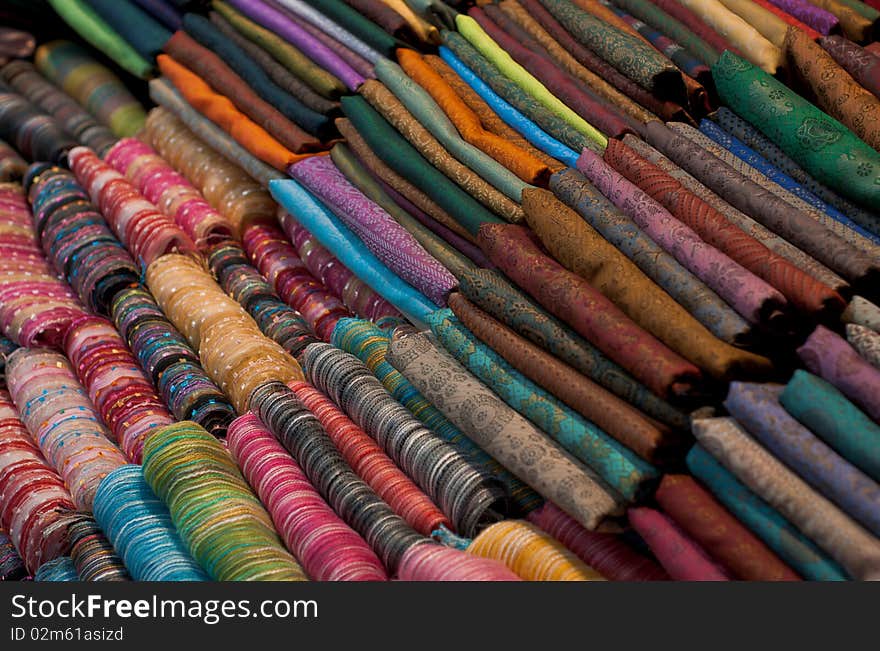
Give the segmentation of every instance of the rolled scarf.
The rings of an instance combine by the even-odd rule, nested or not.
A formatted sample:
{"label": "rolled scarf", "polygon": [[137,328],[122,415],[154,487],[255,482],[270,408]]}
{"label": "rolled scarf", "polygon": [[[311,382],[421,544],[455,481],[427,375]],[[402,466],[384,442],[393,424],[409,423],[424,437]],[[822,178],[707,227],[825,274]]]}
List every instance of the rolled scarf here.
{"label": "rolled scarf", "polygon": [[137,360],[111,322],[100,317],[86,316],[72,322],[65,338],[65,352],[89,396],[123,453],[134,463],[140,463],[144,442],[156,428],[171,424],[175,420],[153,387],[149,377],[141,370]]}
{"label": "rolled scarf", "polygon": [[160,22],[166,27],[171,30],[175,30],[180,28],[182,16],[178,6],[171,0],[135,0],[135,3]]}
{"label": "rolled scarf", "polygon": [[70,286],[63,282],[43,254],[34,231],[33,216],[19,184],[0,184],[0,278],[0,324],[3,334],[20,346],[43,346],[60,347],[65,333],[71,322],[85,313]]}
{"label": "rolled scarf", "polygon": [[93,203],[99,207],[119,240],[131,251],[132,255],[143,269],[164,254],[174,251],[193,255],[197,253],[196,246],[172,219],[160,212],[153,204],[146,200],[128,180],[87,148],[78,147],[70,152],[70,165],[80,184],[88,191]]}
{"label": "rolled scarf", "polygon": [[288,236],[278,227],[254,225],[244,233],[243,245],[252,263],[286,303],[295,309],[305,318],[311,329],[322,341],[328,340],[338,319],[351,315],[340,298],[312,274],[301,259]]}
{"label": "rolled scarf", "polygon": [[187,14],[184,19],[185,32],[177,32],[164,48],[171,56],[210,82],[213,86],[232,99],[243,111],[248,112],[248,107],[255,107],[265,114],[266,108],[260,99],[271,109],[275,109],[293,124],[285,125],[282,119],[279,125],[285,134],[295,135],[298,147],[278,137],[294,151],[302,151],[306,145],[317,148],[319,144],[302,133],[302,129],[319,139],[332,135],[332,125],[328,118],[306,106],[276,85],[255,61],[234,43],[228,39],[206,18],[193,14]]}
{"label": "rolled scarf", "polygon": [[745,19],[727,8],[721,0],[681,0],[682,5],[696,14],[731,43],[747,59],[766,73],[773,75],[784,65],[784,55],[779,45],[775,45]]}
{"label": "rolled scarf", "polygon": [[[515,475],[547,499],[551,500],[583,526],[593,530],[606,518],[619,513],[618,498],[586,472],[582,466],[472,376],[450,356],[434,347],[425,335],[395,333],[387,360],[411,381],[415,387],[467,435]],[[537,472],[536,463],[542,468]]]}
{"label": "rolled scarf", "polygon": [[[637,95],[649,93],[622,75],[591,52],[576,43],[570,35],[538,4],[545,20],[554,22],[558,27],[560,34],[565,33],[569,41],[577,46],[571,51],[564,47],[536,18],[532,8],[526,10],[526,4],[510,0],[503,0],[499,4],[500,12],[496,10],[491,15],[501,23],[503,16],[503,26],[520,40],[533,52],[546,59],[553,61],[579,83],[587,93],[604,100],[612,108],[612,112],[636,123],[636,127],[651,117],[651,112],[617,89],[618,83],[637,89]],[[607,70],[613,71],[614,84],[585,63],[584,58],[573,56],[584,52],[589,54],[586,58],[591,62],[600,62],[600,66]],[[663,104],[658,99],[654,104]]]}
{"label": "rolled scarf", "polygon": [[210,20],[220,33],[231,41],[262,69],[275,85],[298,100],[304,105],[321,114],[327,114],[338,108],[338,102],[323,97],[313,89],[303,80],[291,72],[265,49],[239,32],[231,22],[219,12],[211,11],[209,15]]}
{"label": "rolled scarf", "polygon": [[60,123],[53,117],[44,113],[24,97],[15,92],[4,82],[0,80],[0,137],[11,144],[27,159],[37,161],[50,161],[61,164],[66,162],[69,151],[77,145],[74,139],[65,131]]}
{"label": "rolled scarf", "polygon": [[759,6],[765,9],[788,25],[790,25],[803,32],[813,40],[817,40],[821,38],[821,34],[812,28],[770,2],[769,0],[752,0]]}
{"label": "rolled scarf", "polygon": [[309,109],[310,116],[298,116],[299,120],[290,118],[290,111],[284,113],[255,92],[245,79],[240,78],[225,62],[228,58],[222,58],[207,48],[203,47],[185,32],[176,32],[165,47],[165,51],[178,63],[186,67],[205,81],[217,92],[231,99],[236,108],[261,127],[285,147],[294,152],[314,151],[321,148],[320,142],[304,130],[301,125],[308,123],[311,132],[320,131],[320,125],[328,125],[327,118]]}
{"label": "rolled scarf", "polygon": [[105,155],[105,161],[127,177],[149,201],[161,209],[164,214],[172,218],[191,239],[199,249],[203,250],[213,243],[221,241],[233,235],[232,225],[209,204],[200,193],[185,177],[178,173],[149,146],[136,139],[122,139]]}
{"label": "rolled scarf", "polygon": [[728,343],[745,344],[752,338],[752,327],[701,281],[679,264],[671,255],[667,253],[628,217],[624,214],[579,172],[573,169],[555,173],[551,179],[550,188],[565,204],[576,210],[585,221],[638,266],[641,271],[659,285],[674,299],[717,337]]}
{"label": "rolled scarf", "polygon": [[770,250],[759,241],[731,223],[719,212],[687,189],[678,181],[650,162],[642,158],[621,141],[611,141],[603,158],[612,167],[669,210],[680,220],[695,230],[698,235],[709,244],[716,247],[776,288],[796,307],[818,318],[829,319],[843,311],[845,303],[838,293],[814,279],[784,258]]}
{"label": "rolled scarf", "polygon": [[38,164],[31,167],[25,180],[34,216],[34,228],[46,253],[57,270],[62,272],[83,303],[93,311],[107,315],[113,296],[119,291],[138,282],[139,270],[131,256],[116,238],[95,206],[90,203],[88,195],[69,171],[46,164]]}
{"label": "rolled scarf", "polygon": [[306,475],[284,448],[251,411],[234,421],[230,426],[228,440],[231,455],[271,516],[274,524],[286,546],[301,563],[308,576],[317,581],[387,581],[387,574],[380,560],[363,539],[337,516],[307,479]]}
{"label": "rolled scarf", "polygon": [[753,217],[850,281],[858,292],[859,287],[873,285],[872,278],[878,274],[877,264],[872,255],[854,248],[851,244],[824,225],[819,223],[765,188],[744,176],[687,138],[677,134],[660,123],[653,122],[648,125],[648,141],[714,190],[724,199]]}
{"label": "rolled scarf", "polygon": [[376,66],[378,77],[445,148],[512,200],[519,201],[522,190],[529,186],[503,166],[461,137],[455,127],[428,93],[405,74],[399,66],[389,61],[384,61]]}
{"label": "rolled scarf", "polygon": [[688,469],[742,524],[746,526],[785,562],[805,579],[821,581],[847,581],[847,573],[811,540],[769,504],[742,483],[699,444],[693,446],[686,459]]}
{"label": "rolled scarf", "polygon": [[865,42],[870,41],[876,26],[877,19],[879,15],[875,9],[868,7],[862,2],[851,2],[847,0],[809,0],[812,4],[831,13],[838,18],[844,35],[849,39],[856,42]]}
{"label": "rolled scarf", "polygon": [[847,324],[846,329],[847,340],[860,355],[864,359],[876,368],[880,369],[880,333],[874,331],[868,328],[854,324]]}
{"label": "rolled scarf", "polygon": [[[418,36],[401,14],[379,0],[343,0],[345,4],[353,9],[359,14],[384,30],[392,36],[411,42],[418,40]],[[327,3],[329,7],[326,13],[333,18],[340,2]],[[341,15],[337,20],[342,21]]]}
{"label": "rolled scarf", "polygon": [[[198,148],[212,150],[238,167],[253,179],[266,186],[270,180],[284,177],[281,173],[255,156],[241,145],[224,130],[206,118],[191,105],[186,100],[175,88],[171,82],[164,78],[151,80],[149,84],[150,97],[158,104],[162,111],[169,114],[195,136],[195,140],[200,142]],[[153,142],[154,148],[160,149],[159,143]]]}
{"label": "rolled scarf", "polygon": [[572,552],[559,542],[536,526],[526,521],[508,520],[496,524],[482,531],[467,548],[469,554],[501,561],[525,581],[600,581],[605,579],[596,570],[588,566]]}
{"label": "rolled scarf", "polygon": [[880,98],[880,57],[862,48],[843,37],[835,35],[822,38],[819,43],[831,57],[865,89],[871,92],[876,97]]}
{"label": "rolled scarf", "polygon": [[753,323],[764,323],[773,328],[775,320],[783,320],[787,302],[780,292],[718,250],[707,244],[690,227],[678,220],[657,202],[605,163],[601,157],[586,149],[578,160],[578,168],[609,198],[655,241],[676,258],[678,262],[701,279],[740,314]]}
{"label": "rolled scarf", "polygon": [[[874,233],[864,228],[860,224],[801,185],[732,136],[725,133],[717,125],[707,120],[702,120],[700,127],[701,134],[710,138],[713,142],[706,141],[689,128],[672,124],[672,128],[700,144],[731,166],[760,184],[765,184],[767,188],[791,204],[798,207],[821,223],[830,227],[857,246],[864,249],[880,243],[880,238]],[[843,228],[833,222],[838,222],[847,228]],[[859,213],[866,212],[856,208]],[[828,221],[830,216],[834,221]]]}
{"label": "rolled scarf", "polygon": [[880,307],[879,307],[859,296],[855,296],[847,307],[842,316],[842,320],[846,323],[853,323],[867,327],[877,332],[880,332]]}
{"label": "rolled scarf", "polygon": [[424,314],[435,309],[434,304],[419,291],[399,278],[372,253],[359,238],[326,207],[294,180],[272,182],[269,189],[282,206],[297,214],[295,221],[289,214],[282,217],[282,224],[289,220],[300,223],[349,269],[409,318],[423,323]]}
{"label": "rolled scarf", "polygon": [[729,581],[730,575],[701,546],[678,527],[676,523],[663,512],[647,507],[630,508],[627,513],[630,524],[646,543],[663,568],[668,572],[671,579],[681,581]]}
{"label": "rolled scarf", "polygon": [[664,476],[654,497],[663,511],[689,536],[735,577],[741,580],[772,581],[795,581],[801,578],[719,503],[689,475],[673,474]]}
{"label": "rolled scarf", "polygon": [[687,416],[653,394],[616,363],[612,361],[591,344],[541,308],[524,294],[515,288],[495,271],[480,269],[462,275],[459,289],[470,301],[535,344],[545,349],[583,374],[591,378],[623,399],[657,420],[675,428],[687,427]]}
{"label": "rolled scarf", "polygon": [[258,223],[275,224],[276,205],[267,191],[241,168],[207,145],[197,137],[173,114],[161,107],[150,112],[143,135],[144,139],[176,170],[198,189],[207,202],[232,225],[237,236],[241,237],[248,226]]}
{"label": "rolled scarf", "polygon": [[830,117],[783,85],[745,61],[730,53],[725,53],[713,67],[713,74],[720,97],[735,112],[759,129],[818,180],[840,190],[842,194],[869,209],[876,207],[880,201],[877,179],[880,174],[880,155],[839,122]]}
{"label": "rolled scarf", "polygon": [[350,91],[355,91],[365,79],[341,57],[283,12],[258,0],[229,0],[228,4],[263,27],[273,32],[303,52],[317,64],[345,83]]}
{"label": "rolled scarf", "polygon": [[398,276],[423,293],[437,305],[445,305],[447,295],[457,282],[454,276],[434,258],[402,227],[380,206],[369,199],[347,180],[329,157],[316,157],[291,167],[290,173],[308,189],[320,198],[347,227],[352,230],[371,251]]}
{"label": "rolled scarf", "polygon": [[[279,6],[342,43],[370,62],[374,64],[384,56],[390,54],[396,42],[376,26],[339,2],[318,3],[321,9],[310,6],[317,3],[299,0],[277,0]],[[355,27],[353,32],[349,27]]]}
{"label": "rolled scarf", "polygon": [[841,337],[823,326],[819,326],[797,351],[807,369],[831,383],[866,412],[872,418],[876,421],[880,420],[880,371],[861,358],[855,350]]}
{"label": "rolled scarf", "polygon": [[[534,146],[546,154],[565,163],[577,159],[574,150],[567,144],[558,140],[542,127],[554,131],[555,123],[513,94],[510,89],[505,87],[503,78],[495,77],[488,83],[475,73],[446,46],[440,48],[441,57],[486,104],[507,124],[523,136]],[[533,122],[521,109],[528,111],[539,122]],[[497,93],[490,83],[494,82],[494,87],[503,92],[505,96]],[[567,141],[577,143],[578,139],[567,138]],[[464,52],[464,44],[457,49]]]}
{"label": "rolled scarf", "polygon": [[350,319],[340,321],[333,334],[332,343],[343,350],[358,357],[376,376],[388,392],[431,430],[452,446],[487,477],[491,477],[502,485],[513,506],[523,513],[527,513],[538,506],[543,501],[534,491],[515,477],[465,435],[433,405],[398,371],[386,359],[391,340],[390,336],[376,325],[367,321]]}
{"label": "rolled scarf", "polygon": [[111,70],[99,63],[85,50],[76,44],[66,41],[53,41],[39,47],[35,54],[35,66],[51,82],[62,89],[118,137],[134,136],[143,126],[146,115],[144,108]]}
{"label": "rolled scarf", "polygon": [[675,442],[669,431],[647,418],[627,403],[516,333],[475,306],[458,292],[450,296],[450,307],[462,324],[508,363],[538,386],[549,392],[647,461],[656,462],[663,459]]}
{"label": "rolled scarf", "polygon": [[416,184],[464,227],[470,233],[475,234],[481,223],[501,221],[430,164],[361,97],[344,97],[342,101],[343,110],[354,126],[370,147],[383,161],[398,173]]}
{"label": "rolled scarf", "polygon": [[344,143],[337,143],[331,151],[332,160],[349,181],[370,199],[383,208],[406,230],[436,259],[456,277],[464,270],[474,268],[477,262],[482,266],[491,265],[478,249],[470,243],[432,219],[399,195],[395,197],[382,185],[381,181],[370,174],[357,157]]}
{"label": "rolled scarf", "polygon": [[6,532],[0,529],[0,581],[19,581],[29,577],[28,571],[23,561],[11,539]]}
{"label": "rolled scarf", "polygon": [[726,418],[694,420],[693,432],[699,443],[728,470],[822,548],[854,578],[861,580],[870,580],[876,577],[880,560],[880,541],[846,515],[751,438],[734,420]]}
{"label": "rolled scarf", "polygon": [[225,96],[217,93],[201,78],[165,54],[158,56],[158,61],[160,69],[187,102],[226,132],[249,152],[262,161],[280,171],[285,171],[288,166],[301,159],[302,155],[297,154],[286,147],[243,113]]}
{"label": "rolled scarf", "polygon": [[456,530],[465,536],[471,537],[485,525],[498,519],[496,502],[503,496],[500,490],[443,439],[426,427],[390,396],[376,377],[355,357],[327,344],[313,344],[304,352],[303,363],[310,382],[329,397],[359,425],[372,436],[388,455],[424,490],[449,518]]}
{"label": "rolled scarf", "polygon": [[33,579],[36,582],[74,582],[79,581],[79,577],[72,559],[68,556],[60,556],[44,563],[35,571]]}
{"label": "rolled scarf", "polygon": [[149,376],[177,420],[193,420],[215,436],[224,436],[229,423],[235,416],[233,407],[203,369],[197,354],[189,345],[183,336],[167,319],[149,292],[138,285],[115,294],[110,310],[114,323],[130,349],[136,356],[141,367]]}
{"label": "rolled scarf", "polygon": [[373,48],[390,57],[400,42],[394,37],[407,36],[415,36],[403,16],[380,1],[362,0],[332,0],[324,1],[306,0],[308,4],[314,6],[331,21],[344,28]]}
{"label": "rolled scarf", "polygon": [[397,580],[402,581],[520,581],[520,577],[498,560],[473,556],[461,550],[441,545],[418,545],[408,549],[399,566]]}
{"label": "rolled scarf", "polygon": [[789,28],[785,43],[787,54],[800,79],[811,91],[811,95],[817,98],[818,106],[846,126],[862,140],[876,150],[880,148],[880,99],[864,88],[843,69],[824,49],[795,28]]}
{"label": "rolled scarf", "polygon": [[[302,18],[285,9],[286,15],[290,17],[294,22],[312,37],[337,55],[353,70],[365,79],[370,79],[375,77],[372,63],[353,49],[347,41],[340,40]],[[356,41],[356,36],[351,38]]]}
{"label": "rolled scarf", "polygon": [[103,478],[115,468],[128,463],[123,454],[111,441],[111,437],[67,360],[60,354],[37,348],[23,348],[14,352],[7,360],[7,381],[10,393],[25,425],[47,461],[63,479],[78,509],[90,512],[96,491]]}
{"label": "rolled scarf", "polygon": [[409,49],[400,49],[397,54],[401,65],[406,73],[429,94],[458,130],[466,141],[479,148],[509,169],[527,183],[540,183],[549,176],[549,171],[544,163],[505,138],[496,135],[484,128],[479,115],[469,108],[453,87],[448,84],[441,75],[432,68],[421,55]]}
{"label": "rolled scarf", "polygon": [[826,267],[751,217],[732,206],[681,168],[645,142],[628,136],[623,139],[625,144],[646,160],[655,165],[680,183],[687,189],[720,213],[730,222],[820,282],[824,283],[841,294],[845,291],[849,292],[849,287],[845,281]]}
{"label": "rolled scarf", "polygon": [[438,342],[458,361],[510,406],[529,419],[628,501],[634,501],[647,490],[648,486],[658,475],[655,469],[612,438],[593,423],[584,419],[566,405],[561,405],[544,389],[535,384],[508,364],[498,353],[480,341],[455,318],[450,309],[436,311],[429,316],[429,324]]}
{"label": "rolled scarf", "polygon": [[116,137],[108,128],[101,124],[71,97],[43,77],[31,63],[19,60],[9,63],[0,70],[0,74],[10,86],[49,115],[53,116],[66,132],[72,136],[80,143],[93,149],[102,157],[116,141]]}
{"label": "rolled scarf", "polygon": [[253,318],[263,334],[277,343],[293,357],[297,357],[306,346],[318,340],[303,316],[280,299],[271,286],[249,262],[247,255],[243,248],[230,240],[210,250],[208,260],[212,272],[226,293],[232,296]]}
{"label": "rolled scarf", "polygon": [[151,74],[153,67],[151,60],[145,58],[121,36],[84,0],[48,0],[53,10],[81,37],[124,69],[137,77],[145,79]]}
{"label": "rolled scarf", "polygon": [[596,569],[602,576],[614,581],[661,581],[670,579],[665,571],[653,560],[635,551],[616,534],[595,532],[585,529],[554,504],[549,502],[529,514],[528,521],[549,534],[564,545],[588,565]]}
{"label": "rolled scarf", "polygon": [[214,0],[211,6],[232,24],[239,33],[268,52],[290,72],[308,84],[308,86],[325,98],[333,99],[346,92],[345,83],[330,72],[311,60],[305,53],[280,36],[240,13],[228,3]]}
{"label": "rolled scarf", "polygon": [[573,210],[569,208],[547,191],[536,190],[526,194],[524,203],[529,224],[547,249],[566,268],[582,277],[609,299],[632,320],[686,359],[703,368],[711,368],[716,361],[731,353],[722,342],[716,339],[705,328],[638,269],[634,264],[603,238]]}
{"label": "rolled scarf", "polygon": [[643,41],[613,27],[573,4],[562,0],[540,0],[544,6],[577,40],[613,66],[620,72],[646,89],[668,99],[682,98],[685,93],[684,85],[681,74],[670,61]]}
{"label": "rolled scarf", "polygon": [[161,51],[164,44],[172,34],[161,22],[154,19],[152,15],[141,8],[135,3],[126,2],[120,3],[113,0],[85,0],[85,2],[115,32],[147,61],[151,61]]}
{"label": "rolled scarf", "polygon": [[0,454],[5,461],[0,473],[0,522],[23,560],[29,572],[34,572],[44,563],[68,551],[67,527],[74,518],[75,505],[70,493],[58,473],[48,464],[23,423],[9,393],[4,388],[0,392]]}
{"label": "rolled scarf", "polygon": [[835,503],[844,511],[876,535],[878,530],[880,487],[876,482],[847,461],[787,413],[779,403],[782,386],[741,383],[732,383],[724,404],[730,414],[765,448],[824,496]]}
{"label": "rolled scarf", "polygon": [[383,188],[399,202],[406,201],[427,216],[430,221],[422,222],[439,224],[469,241],[474,241],[474,237],[456,219],[425,192],[396,171],[383,160],[348,119],[337,119],[337,125],[345,140],[357,157],[376,179],[381,182]]}
{"label": "rolled scarf", "polygon": [[[578,150],[585,147],[597,148],[601,147],[600,142],[604,142],[604,136],[597,137],[584,133],[590,129],[578,128],[571,122],[561,115],[562,111],[554,111],[528,92],[526,88],[501,73],[498,68],[463,36],[457,32],[444,32],[444,47],[452,52],[458,59],[499,96],[553,137],[572,149]],[[509,57],[496,44],[494,52]],[[444,57],[452,66],[452,60],[445,56]]]}
{"label": "rolled scarf", "polygon": [[[184,422],[163,428],[150,439],[145,449],[143,475],[152,490],[167,506],[176,529],[191,555],[214,580],[298,581],[307,580],[306,574],[291,554],[284,548],[268,514],[241,474],[224,446],[194,423]],[[233,521],[224,516],[233,508],[237,515]]]}
{"label": "rolled scarf", "polygon": [[94,508],[97,523],[121,558],[132,577],[136,581],[208,581],[208,575],[200,568],[184,545],[172,521],[169,511],[145,481],[140,466],[127,465],[116,469],[103,480],[96,494]]}
{"label": "rolled scarf", "polygon": [[290,232],[290,239],[303,262],[315,278],[319,279],[334,295],[338,296],[353,314],[377,321],[387,318],[400,318],[400,312],[374,291],[347,268],[324,247],[317,240],[313,235],[300,224],[291,219],[284,222]]}
{"label": "rolled scarf", "polygon": [[255,412],[293,458],[312,484],[338,515],[364,539],[382,561],[389,574],[393,576],[407,550],[415,545],[426,544],[428,540],[416,532],[379,497],[350,467],[314,415],[304,406],[291,389],[280,383],[268,383],[255,393],[252,403]]}
{"label": "rolled scarf", "polygon": [[418,532],[427,537],[442,526],[450,527],[450,521],[434,503],[394,462],[371,437],[353,422],[329,399],[310,385],[298,381],[289,385],[300,400],[317,418],[355,473],[359,476],[399,515]]}
{"label": "rolled scarf", "polygon": [[822,8],[815,3],[808,0],[769,0],[771,4],[775,6],[808,25],[822,34],[828,35],[839,27],[839,20],[835,15]]}
{"label": "rolled scarf", "polygon": [[751,0],[719,0],[727,9],[743,19],[763,36],[777,47],[782,49],[788,24],[777,15]]}
{"label": "rolled scarf", "polygon": [[877,444],[880,439],[880,426],[868,417],[831,384],[799,368],[779,396],[779,402],[790,415],[829,445],[848,461],[862,470],[876,481],[880,478],[880,456]]}
{"label": "rolled scarf", "polygon": [[671,350],[637,325],[609,300],[580,277],[568,271],[553,259],[542,253],[527,231],[518,226],[488,226],[480,229],[480,245],[495,264],[550,312],[564,321],[608,356],[625,368],[660,397],[680,399],[692,393],[699,384],[701,374],[698,368]]}

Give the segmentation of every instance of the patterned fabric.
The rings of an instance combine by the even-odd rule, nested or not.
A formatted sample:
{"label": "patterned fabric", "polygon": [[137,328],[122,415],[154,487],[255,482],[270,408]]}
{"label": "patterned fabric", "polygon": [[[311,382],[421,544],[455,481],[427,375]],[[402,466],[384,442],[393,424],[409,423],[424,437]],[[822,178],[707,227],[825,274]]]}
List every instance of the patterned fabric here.
{"label": "patterned fabric", "polygon": [[384,54],[389,55],[395,45],[394,40],[377,27],[361,17],[338,1],[330,1],[319,4],[321,10],[311,7],[316,3],[297,0],[279,0],[279,4],[289,12],[303,19],[315,28],[350,48],[362,57],[375,64]]}
{"label": "patterned fabric", "polygon": [[734,225],[710,205],[688,190],[678,181],[656,166],[640,157],[625,144],[619,141],[611,141],[603,157],[611,166],[668,209],[680,220],[694,229],[703,240],[722,251],[779,290],[796,307],[819,318],[827,318],[839,314],[846,305],[837,292],[817,281]]}
{"label": "patterned fabric", "polygon": [[743,484],[699,444],[693,446],[686,458],[688,468],[733,515],[753,532],[784,561],[805,579],[820,581],[844,581],[848,578],[844,570],[821,550],[813,542],[769,504]]}
{"label": "patterned fabric", "polygon": [[498,267],[549,311],[567,323],[604,353],[624,367],[659,396],[667,398],[685,396],[693,391],[701,376],[698,369],[643,330],[610,301],[580,277],[568,271],[547,255],[543,254],[526,229],[510,225],[506,226],[494,225],[481,228],[479,238],[481,247]]}
{"label": "patterned fabric", "polygon": [[323,201],[346,226],[351,229],[378,258],[399,277],[415,287],[438,305],[445,306],[446,296],[457,282],[452,274],[425,251],[417,241],[377,204],[371,201],[354,186],[348,182],[329,157],[315,157],[290,167],[290,173]]}
{"label": "patterned fabric", "polygon": [[[880,243],[880,237],[862,227],[836,208],[828,204],[775,167],[758,154],[747,147],[736,138],[726,133],[713,122],[704,119],[699,127],[701,132],[719,146],[710,144],[691,131],[671,123],[670,127],[701,145],[738,171],[770,190],[791,204],[802,209],[808,214],[827,226],[834,228],[836,232],[861,248],[866,248],[865,238],[874,244]],[[822,215],[817,213],[816,209],[848,228],[842,229]],[[788,194],[780,192],[778,188],[785,190]],[[857,239],[852,232],[862,236]],[[723,147],[726,151],[721,150],[718,146]]]}
{"label": "patterned fabric", "polygon": [[453,357],[520,414],[526,417],[572,455],[591,469],[626,500],[632,502],[645,492],[645,483],[659,476],[656,469],[611,438],[594,424],[584,419],[573,410],[555,400],[547,391],[533,383],[509,364],[496,352],[480,341],[459,322],[449,309],[436,311],[427,318],[436,338]]}
{"label": "patterned fabric", "polygon": [[540,0],[547,9],[576,39],[618,70],[644,88],[667,98],[677,99],[683,97],[685,92],[681,74],[670,61],[643,41],[618,30],[566,0]]}
{"label": "patterned fabric", "polygon": [[859,296],[855,296],[847,307],[842,316],[842,320],[846,323],[853,323],[864,326],[880,333],[880,307],[879,307]]}
{"label": "patterned fabric", "polygon": [[774,581],[799,581],[799,577],[741,523],[734,517],[689,475],[669,474],[664,476],[654,497],[662,509],[680,528],[736,577],[741,580]]}
{"label": "patterned fabric", "polygon": [[706,65],[712,65],[719,56],[719,51],[684,24],[648,0],[619,0],[615,3],[631,14],[679,43]]}
{"label": "patterned fabric", "polygon": [[[378,81],[369,80],[361,86],[360,94],[402,135],[431,163],[482,204],[508,221],[517,222],[522,220],[522,211],[516,202],[503,194],[474,168],[462,163],[436,139],[420,120],[406,108],[402,102],[387,88]],[[521,190],[517,190],[517,200]]]}
{"label": "patterned fabric", "polygon": [[699,443],[744,484],[761,497],[844,567],[852,577],[861,580],[876,580],[880,574],[880,540],[870,534],[812,488],[745,433],[733,419],[723,418],[694,420],[693,432]]}
{"label": "patterned fabric", "polygon": [[682,265],[701,279],[740,314],[753,323],[772,322],[786,306],[785,298],[775,289],[718,250],[705,243],[695,232],[668,212],[665,208],[605,163],[602,158],[590,151],[584,151],[578,161],[578,167],[617,207],[625,212],[650,237],[674,257]]}
{"label": "patterned fabric", "polygon": [[880,272],[876,258],[853,247],[844,239],[768,190],[742,175],[689,139],[674,132],[661,123],[653,122],[648,125],[648,141],[670,158],[740,210],[747,213],[852,282],[857,289],[861,285],[872,286],[871,278]]}
{"label": "patterned fabric", "polygon": [[[864,7],[862,2],[850,2],[850,0],[810,0],[810,2],[820,8],[828,11],[838,18],[844,34],[849,39],[856,42],[864,42],[870,40],[874,27],[875,20],[866,18],[856,7]],[[870,11],[870,9],[866,7],[864,9]]]}
{"label": "patterned fabric", "polygon": [[813,3],[808,0],[770,0],[771,3],[820,32],[827,35],[839,25],[839,21],[836,16]]}
{"label": "patterned fabric", "polygon": [[752,123],[818,180],[840,190],[843,195],[870,209],[880,204],[880,155],[841,124],[825,114],[782,84],[730,52],[723,54],[713,68],[713,74],[719,94],[724,102],[741,117]]}
{"label": "patterned fabric", "polygon": [[628,510],[628,519],[633,528],[646,542],[655,556],[673,580],[686,581],[726,581],[730,578],[726,571],[712,560],[708,554],[693,540],[689,537],[666,515],[657,510],[645,507],[640,507]]}
{"label": "patterned fabric", "polygon": [[876,234],[880,232],[880,217],[858,206],[815,179],[775,144],[750,124],[725,107],[721,107],[712,118],[726,131],[760,155],[776,168],[827,203],[834,206],[861,226]]}
{"label": "patterned fabric", "polygon": [[811,90],[811,95],[816,97],[818,106],[847,126],[865,142],[875,149],[880,148],[880,100],[870,92],[863,88],[821,47],[795,28],[790,28],[786,38],[786,50],[789,58],[792,62],[792,67]]}
{"label": "patterned fabric", "polygon": [[797,351],[808,370],[830,382],[857,404],[876,421],[880,421],[880,371],[861,358],[855,350],[841,337],[823,326],[819,326]]}
{"label": "patterned fabric", "polygon": [[653,418],[676,429],[685,428],[688,422],[687,416],[653,394],[618,365],[532,301],[524,294],[516,289],[495,271],[480,269],[464,273],[460,280],[459,290],[472,302],[493,317],[506,324],[533,343],[543,348],[585,375]]}
{"label": "patterned fabric", "polygon": [[839,35],[822,37],[820,44],[834,59],[843,68],[864,88],[873,93],[875,97],[880,97],[880,58]]}
{"label": "patterned fabric", "polygon": [[549,252],[566,268],[582,277],[618,306],[631,319],[679,354],[701,368],[711,368],[730,351],[695,319],[612,245],[604,239],[574,211],[566,206],[548,191],[536,190],[525,193],[524,202],[528,222]]}
{"label": "patterned fabric", "polygon": [[847,340],[858,352],[863,358],[875,367],[880,369],[880,333],[860,325],[852,324],[847,324],[846,329]]}
{"label": "patterned fabric", "polygon": [[750,325],[697,278],[686,270],[670,255],[661,248],[630,219],[619,210],[577,170],[566,170],[555,174],[551,177],[550,188],[566,205],[576,210],[584,220],[627,257],[718,338],[728,343],[738,343],[749,340]]}
{"label": "patterned fabric", "polygon": [[768,451],[816,489],[821,494],[837,504],[843,511],[861,523],[876,535],[880,528],[880,485],[848,462],[788,414],[778,402],[782,386],[739,383],[732,383],[724,404],[730,414]]}
{"label": "patterned fabric", "polygon": [[425,335],[396,333],[392,339],[388,361],[409,379],[420,392],[467,435],[515,475],[547,499],[552,501],[587,529],[594,529],[607,517],[621,513],[618,499],[570,456],[472,376],[450,356],[434,347]]}
{"label": "patterned fabric", "polygon": [[54,117],[44,114],[40,109],[25,98],[12,90],[5,82],[0,81],[0,138],[12,144],[27,160],[40,161],[48,161],[63,164],[69,151],[76,146],[76,142],[65,131],[63,127]]}
{"label": "patterned fabric", "polygon": [[541,388],[546,390],[649,462],[661,461],[677,441],[670,431],[648,419],[628,404],[517,334],[472,304],[460,294],[454,292],[449,299],[450,307],[464,326],[514,368]]}
{"label": "patterned fabric", "polygon": [[788,413],[831,446],[851,463],[864,471],[876,481],[880,478],[880,426],[870,419],[830,383],[799,368],[780,395],[779,400]]}

